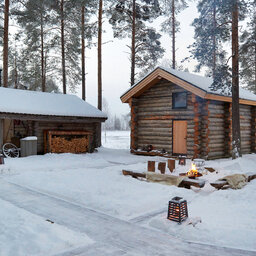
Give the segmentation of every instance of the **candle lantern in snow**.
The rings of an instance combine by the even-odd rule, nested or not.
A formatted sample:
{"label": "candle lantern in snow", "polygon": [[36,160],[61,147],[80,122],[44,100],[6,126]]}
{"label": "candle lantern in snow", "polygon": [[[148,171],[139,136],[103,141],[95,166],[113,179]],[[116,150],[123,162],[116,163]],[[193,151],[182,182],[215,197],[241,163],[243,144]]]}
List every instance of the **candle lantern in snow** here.
{"label": "candle lantern in snow", "polygon": [[182,197],[174,197],[170,202],[169,200],[168,214],[167,219],[181,223],[183,221],[187,219],[188,215],[187,205],[187,201],[182,199]]}

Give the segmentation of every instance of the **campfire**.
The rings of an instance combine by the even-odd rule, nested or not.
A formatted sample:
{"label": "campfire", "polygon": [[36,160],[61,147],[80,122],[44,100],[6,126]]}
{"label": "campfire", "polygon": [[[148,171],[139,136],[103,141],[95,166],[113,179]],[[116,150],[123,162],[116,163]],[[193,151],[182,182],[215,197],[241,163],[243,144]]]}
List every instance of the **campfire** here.
{"label": "campfire", "polygon": [[193,162],[192,164],[192,168],[186,173],[186,177],[187,176],[191,178],[199,177],[203,175],[199,172],[198,171],[196,168],[196,166]]}

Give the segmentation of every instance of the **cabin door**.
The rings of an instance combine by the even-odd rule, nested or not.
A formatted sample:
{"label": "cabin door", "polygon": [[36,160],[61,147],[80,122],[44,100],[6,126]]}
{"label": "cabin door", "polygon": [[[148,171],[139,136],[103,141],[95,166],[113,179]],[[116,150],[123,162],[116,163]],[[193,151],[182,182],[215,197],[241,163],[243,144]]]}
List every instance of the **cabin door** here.
{"label": "cabin door", "polygon": [[173,120],[173,154],[187,154],[187,121],[181,120]]}

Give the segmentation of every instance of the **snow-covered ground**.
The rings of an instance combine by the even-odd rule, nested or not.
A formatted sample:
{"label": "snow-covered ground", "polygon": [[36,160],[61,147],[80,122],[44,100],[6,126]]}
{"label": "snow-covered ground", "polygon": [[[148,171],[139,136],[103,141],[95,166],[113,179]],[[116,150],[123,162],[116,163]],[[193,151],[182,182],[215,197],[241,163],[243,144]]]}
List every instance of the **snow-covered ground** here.
{"label": "snow-covered ground", "polygon": [[107,148],[122,149],[129,149],[130,147],[130,131],[103,131],[102,134],[102,145]]}
{"label": "snow-covered ground", "polygon": [[0,200],[1,207],[0,214],[0,255],[5,256],[10,255],[52,255],[61,251],[65,251],[71,247],[77,247],[81,245],[87,245],[94,242],[84,234],[75,232],[63,226],[50,222],[50,221],[17,207],[3,200]]}
{"label": "snow-covered ground", "polygon": [[[165,161],[166,159],[158,157],[135,156],[129,153],[129,132],[121,132],[107,132],[107,139],[102,134],[103,147],[99,149],[97,153],[76,155],[70,154],[49,154],[42,156],[34,156],[16,159],[6,159],[6,164],[0,167],[0,176],[1,182],[9,182],[53,197],[62,199],[80,206],[123,220],[152,229],[167,233],[184,240],[229,247],[238,248],[256,251],[256,180],[252,181],[240,190],[216,190],[207,183],[203,189],[194,188],[190,190],[173,186],[169,186],[141,181],[122,175],[122,168],[141,172],[146,171],[148,160]],[[68,229],[67,227],[50,223],[40,217],[1,200],[0,223],[0,255],[49,255],[82,245],[85,246],[94,241],[88,234]],[[212,181],[231,173],[239,173],[256,172],[256,155],[252,154],[237,160],[224,159],[222,160],[208,161],[207,165],[216,169],[218,173],[212,173],[204,175],[204,179]],[[173,196],[180,196],[186,199],[188,203],[189,218],[201,217],[202,222],[194,226],[184,224],[180,225],[166,219],[168,202]],[[174,174],[188,170],[192,162],[188,161],[186,167],[177,167]]]}

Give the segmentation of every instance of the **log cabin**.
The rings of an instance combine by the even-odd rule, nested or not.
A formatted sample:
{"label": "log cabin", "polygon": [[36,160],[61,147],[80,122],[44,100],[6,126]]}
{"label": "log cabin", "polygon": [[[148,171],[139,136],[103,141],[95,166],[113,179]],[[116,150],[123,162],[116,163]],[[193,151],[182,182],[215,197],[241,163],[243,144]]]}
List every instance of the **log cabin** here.
{"label": "log cabin", "polygon": [[[157,67],[122,95],[120,100],[124,103],[129,103],[131,110],[131,152],[138,154],[153,155],[165,155],[174,156],[181,155],[191,158],[215,159],[231,156],[232,146],[232,98],[210,88],[213,82],[212,78],[208,77],[204,77],[193,74],[172,69]],[[241,141],[242,153],[245,154],[255,152],[256,128],[256,95],[240,87],[240,113]]]}
{"label": "log cabin", "polygon": [[37,136],[37,150],[39,154],[48,152],[59,153],[70,152],[74,153],[93,152],[95,148],[101,146],[101,122],[104,122],[107,118],[106,114],[74,95],[69,95],[21,90],[0,87],[0,147],[6,143],[12,143],[19,147],[20,139],[29,136]]}

